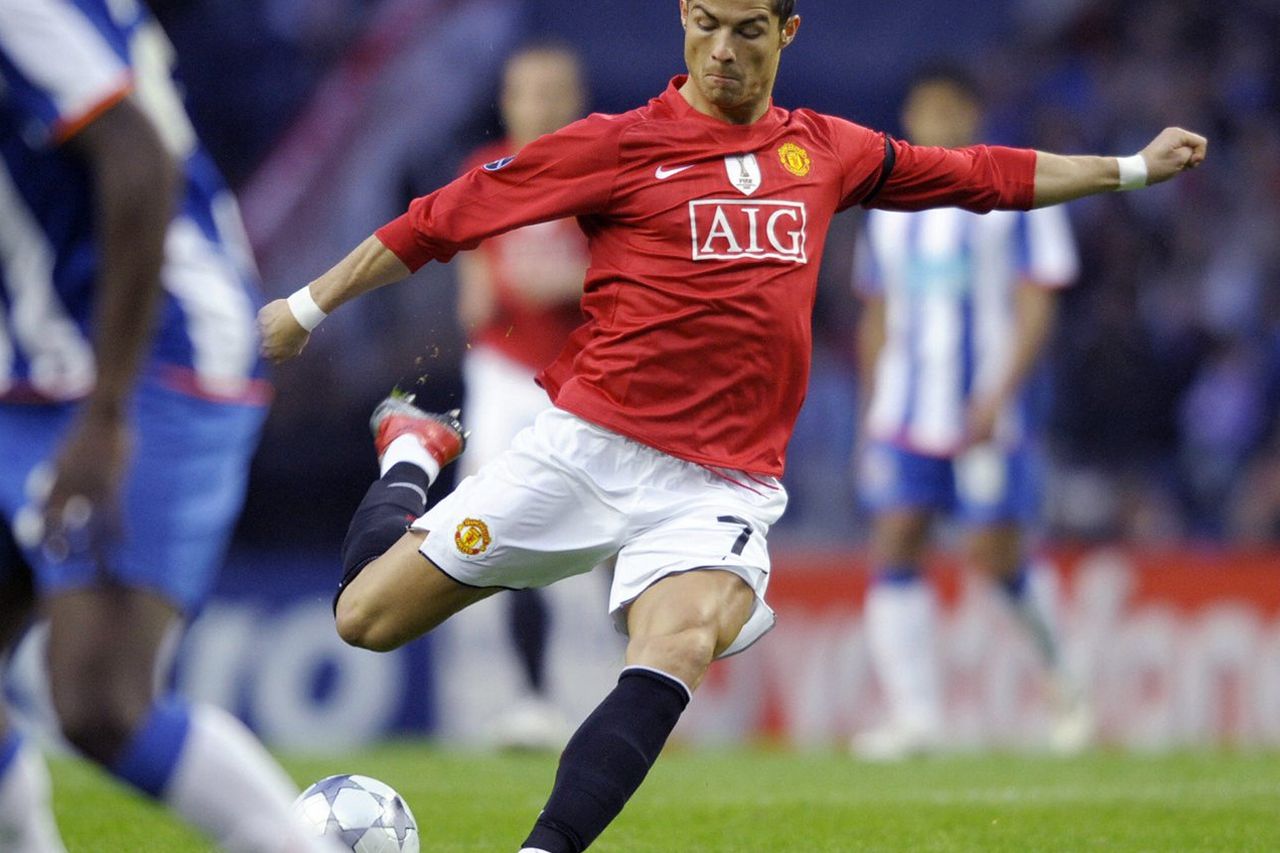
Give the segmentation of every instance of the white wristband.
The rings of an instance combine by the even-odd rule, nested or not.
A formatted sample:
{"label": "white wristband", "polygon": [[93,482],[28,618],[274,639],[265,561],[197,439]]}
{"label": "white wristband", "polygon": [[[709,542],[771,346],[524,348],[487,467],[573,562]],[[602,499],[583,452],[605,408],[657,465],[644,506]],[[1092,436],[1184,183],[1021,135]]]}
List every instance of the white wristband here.
{"label": "white wristband", "polygon": [[1118,190],[1128,190],[1139,189],[1147,186],[1148,176],[1148,170],[1146,162],[1141,154],[1136,154],[1131,156],[1116,158],[1119,169],[1119,183]]}
{"label": "white wristband", "polygon": [[318,305],[310,294],[309,285],[301,288],[287,298],[287,303],[294,317],[301,326],[310,333],[328,316]]}

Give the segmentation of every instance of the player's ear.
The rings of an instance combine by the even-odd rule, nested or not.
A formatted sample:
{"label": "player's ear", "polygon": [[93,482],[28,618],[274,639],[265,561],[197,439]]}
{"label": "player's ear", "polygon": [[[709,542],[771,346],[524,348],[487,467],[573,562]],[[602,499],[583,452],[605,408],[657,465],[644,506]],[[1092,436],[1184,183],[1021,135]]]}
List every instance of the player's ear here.
{"label": "player's ear", "polygon": [[781,44],[784,48],[790,45],[794,40],[801,24],[801,17],[798,15],[793,15],[782,25],[781,38]]}
{"label": "player's ear", "polygon": [[687,28],[687,22],[689,10],[688,7],[688,0],[680,0],[680,15],[682,28]]}

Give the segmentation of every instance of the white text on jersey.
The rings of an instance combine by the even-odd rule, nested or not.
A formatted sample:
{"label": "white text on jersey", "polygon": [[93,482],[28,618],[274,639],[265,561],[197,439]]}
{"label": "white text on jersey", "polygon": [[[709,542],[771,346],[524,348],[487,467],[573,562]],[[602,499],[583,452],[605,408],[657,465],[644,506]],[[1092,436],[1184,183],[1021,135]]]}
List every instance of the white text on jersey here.
{"label": "white text on jersey", "polygon": [[725,199],[708,199],[689,202],[692,237],[692,256],[694,261],[711,260],[770,259],[806,264],[807,210],[803,202],[777,201],[748,201]]}

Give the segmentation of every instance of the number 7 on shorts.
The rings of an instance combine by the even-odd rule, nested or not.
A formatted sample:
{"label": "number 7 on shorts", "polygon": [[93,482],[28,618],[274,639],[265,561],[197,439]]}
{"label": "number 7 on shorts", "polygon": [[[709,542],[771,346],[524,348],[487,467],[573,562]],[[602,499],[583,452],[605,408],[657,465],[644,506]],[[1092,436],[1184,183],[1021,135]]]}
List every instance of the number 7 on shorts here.
{"label": "number 7 on shorts", "polygon": [[740,525],[742,529],[731,550],[732,554],[740,556],[743,552],[748,541],[753,531],[753,529],[749,522],[739,517],[727,515],[717,517],[717,522]]}

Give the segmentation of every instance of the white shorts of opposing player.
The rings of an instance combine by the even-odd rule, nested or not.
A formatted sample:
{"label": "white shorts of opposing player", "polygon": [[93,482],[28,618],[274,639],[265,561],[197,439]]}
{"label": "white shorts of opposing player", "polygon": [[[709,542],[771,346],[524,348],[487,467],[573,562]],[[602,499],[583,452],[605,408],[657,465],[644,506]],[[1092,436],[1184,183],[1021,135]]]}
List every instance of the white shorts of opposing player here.
{"label": "white shorts of opposing player", "polygon": [[623,634],[627,606],[651,585],[668,576],[698,569],[720,569],[739,576],[756,592],[752,616],[723,656],[741,652],[774,626],[774,614],[765,602],[770,566],[766,535],[786,507],[786,492],[777,480],[711,470],[676,458],[554,408],[539,414],[533,426],[520,433],[507,451],[460,485],[412,526],[431,533],[422,544],[422,553],[444,572],[461,583],[481,587],[523,588],[541,586],[584,572],[609,559],[615,562],[608,609]]}

